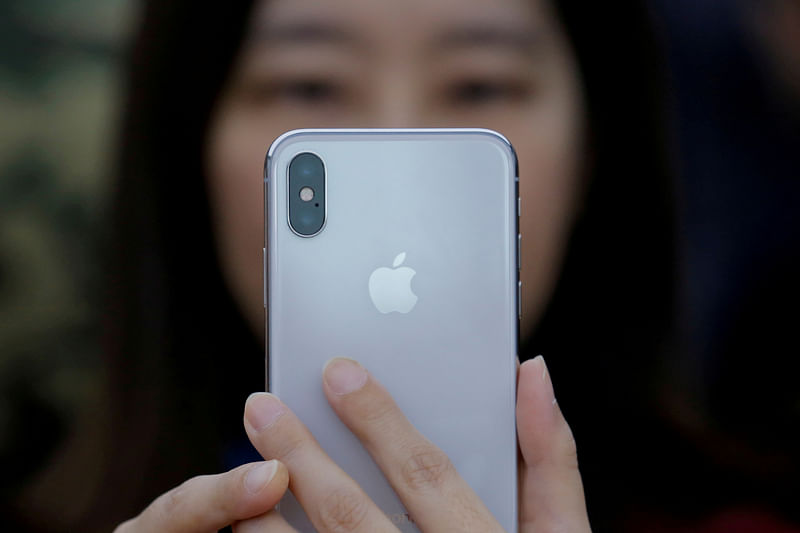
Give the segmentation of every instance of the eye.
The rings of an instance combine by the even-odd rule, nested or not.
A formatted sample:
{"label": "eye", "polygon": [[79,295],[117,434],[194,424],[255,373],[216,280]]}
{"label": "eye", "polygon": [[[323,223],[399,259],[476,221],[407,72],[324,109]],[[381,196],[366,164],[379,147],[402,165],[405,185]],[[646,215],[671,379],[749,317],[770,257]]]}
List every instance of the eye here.
{"label": "eye", "polygon": [[530,92],[528,87],[523,84],[511,81],[477,80],[465,80],[452,84],[446,91],[446,96],[449,101],[458,105],[483,105],[497,103],[514,102],[527,96]]}
{"label": "eye", "polygon": [[256,105],[269,105],[280,104],[284,105],[321,106],[335,104],[341,102],[346,96],[344,86],[336,82],[321,78],[289,77],[276,77],[267,79],[257,78],[249,80],[242,84],[243,94]]}
{"label": "eye", "polygon": [[326,80],[306,79],[308,80],[291,80],[277,83],[274,90],[274,96],[280,99],[307,104],[321,104],[334,102],[342,98],[342,91],[341,87],[334,83]]}

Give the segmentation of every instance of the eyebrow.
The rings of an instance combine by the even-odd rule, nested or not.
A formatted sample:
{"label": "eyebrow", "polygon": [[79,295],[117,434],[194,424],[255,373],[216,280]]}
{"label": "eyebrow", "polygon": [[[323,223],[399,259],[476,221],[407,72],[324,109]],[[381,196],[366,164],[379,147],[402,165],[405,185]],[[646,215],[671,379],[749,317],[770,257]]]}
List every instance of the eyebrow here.
{"label": "eyebrow", "polygon": [[329,23],[318,21],[299,21],[263,26],[255,32],[252,40],[266,42],[270,44],[314,44],[318,43],[327,44],[339,43],[344,44],[356,44],[358,40],[357,36],[343,28]]}
{"label": "eyebrow", "polygon": [[[487,46],[510,49],[519,52],[529,52],[540,40],[540,33],[530,28],[504,24],[495,24],[477,23],[470,25],[458,26],[447,29],[433,40],[433,48],[446,50]],[[346,28],[324,21],[302,21],[268,24],[259,28],[253,33],[252,41],[283,45],[288,44],[325,44],[360,45],[364,44],[357,33]]]}
{"label": "eyebrow", "polygon": [[512,49],[516,51],[528,52],[541,40],[539,33],[531,28],[502,25],[495,25],[477,24],[470,26],[456,27],[446,31],[436,42],[439,48],[451,49],[487,46]]}

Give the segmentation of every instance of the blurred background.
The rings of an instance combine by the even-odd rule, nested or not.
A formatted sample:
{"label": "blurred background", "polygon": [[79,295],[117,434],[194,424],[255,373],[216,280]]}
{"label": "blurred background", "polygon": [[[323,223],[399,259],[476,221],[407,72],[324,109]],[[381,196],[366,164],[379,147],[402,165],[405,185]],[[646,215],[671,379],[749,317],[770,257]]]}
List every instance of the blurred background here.
{"label": "blurred background", "polygon": [[[686,349],[680,353],[687,384],[706,420],[723,434],[763,435],[765,446],[775,439],[796,438],[800,398],[797,392],[800,249],[800,3],[796,0],[763,0],[716,2],[705,0],[650,0],[654,21],[663,43],[671,85],[669,92],[673,158],[679,174],[683,273],[683,332]],[[98,318],[100,253],[102,246],[121,89],[120,70],[137,17],[137,3],[127,0],[3,0],[0,4],[0,466],[3,497],[13,494],[56,448],[81,407],[93,401],[101,360],[102,330]],[[754,381],[761,385],[757,399],[742,392]]]}
{"label": "blurred background", "polygon": [[97,280],[103,215],[110,180],[109,169],[115,137],[116,103],[120,93],[119,67],[125,45],[135,20],[135,3],[126,0],[34,1],[4,0],[0,3],[0,464],[4,497],[40,465],[60,443],[80,407],[91,401],[100,363],[101,332],[97,320],[98,287]]}

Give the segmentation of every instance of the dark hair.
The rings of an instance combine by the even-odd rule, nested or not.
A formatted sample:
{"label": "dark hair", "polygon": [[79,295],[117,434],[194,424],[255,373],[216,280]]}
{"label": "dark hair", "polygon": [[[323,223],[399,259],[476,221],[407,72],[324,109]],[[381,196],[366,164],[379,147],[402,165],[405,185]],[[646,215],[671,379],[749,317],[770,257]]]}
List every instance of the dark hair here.
{"label": "dark hair", "polygon": [[672,461],[661,457],[666,423],[660,419],[659,396],[668,356],[675,348],[675,317],[678,271],[673,183],[666,153],[668,144],[663,113],[665,79],[645,4],[634,0],[613,4],[556,0],[555,4],[578,62],[585,90],[589,123],[590,173],[583,212],[573,228],[561,275],[549,304],[525,350],[528,357],[543,352],[556,383],[557,398],[577,440],[589,515],[595,531],[619,531],[630,513],[639,512],[663,498],[663,506],[675,502],[674,494],[659,491],[654,480],[665,481],[661,466]]}
{"label": "dark hair", "polygon": [[[214,245],[203,167],[209,118],[243,36],[251,2],[224,2],[207,9],[189,1],[146,1],[141,27],[132,47],[113,212],[108,285],[109,418],[101,428],[107,436],[100,486],[115,488],[98,492],[87,529],[104,528],[136,513],[157,495],[191,476],[219,470],[220,435],[240,431],[245,390],[263,390],[263,351],[225,287]],[[653,417],[658,371],[672,340],[676,268],[671,180],[667,171],[658,87],[661,83],[646,13],[636,0],[608,4],[562,0],[554,2],[578,60],[587,95],[590,124],[590,173],[583,210],[574,228],[560,280],[534,335],[526,341],[522,359],[544,352],[556,382],[559,399],[578,441],[591,518],[599,530],[615,522],[624,504],[636,505],[643,462],[651,468],[657,448],[645,451],[637,441],[643,426],[657,436],[659,424]]]}

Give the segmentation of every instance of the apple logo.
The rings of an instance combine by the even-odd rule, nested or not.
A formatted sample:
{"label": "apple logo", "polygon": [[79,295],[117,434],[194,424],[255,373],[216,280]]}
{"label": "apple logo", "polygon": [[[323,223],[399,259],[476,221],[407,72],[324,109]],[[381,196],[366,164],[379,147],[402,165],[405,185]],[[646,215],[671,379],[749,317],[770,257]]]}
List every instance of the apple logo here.
{"label": "apple logo", "polygon": [[401,266],[405,259],[406,253],[402,252],[395,257],[393,264],[393,268],[381,267],[373,271],[370,276],[368,286],[371,299],[378,311],[384,314],[392,312],[409,313],[416,304],[418,299],[411,289],[411,280],[416,273],[415,269],[405,266]]}

